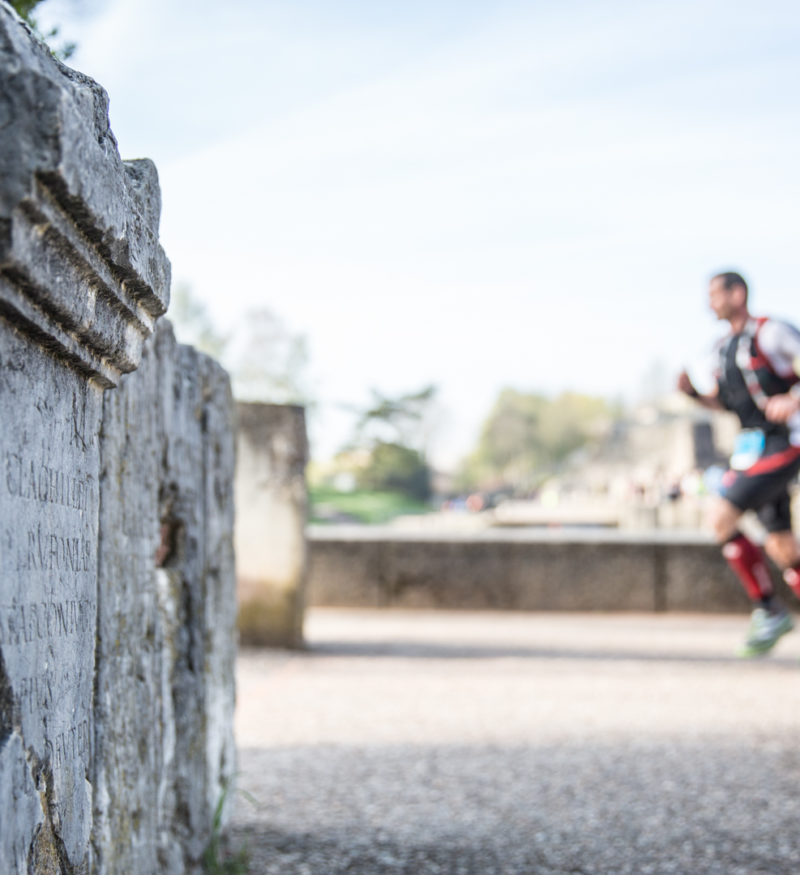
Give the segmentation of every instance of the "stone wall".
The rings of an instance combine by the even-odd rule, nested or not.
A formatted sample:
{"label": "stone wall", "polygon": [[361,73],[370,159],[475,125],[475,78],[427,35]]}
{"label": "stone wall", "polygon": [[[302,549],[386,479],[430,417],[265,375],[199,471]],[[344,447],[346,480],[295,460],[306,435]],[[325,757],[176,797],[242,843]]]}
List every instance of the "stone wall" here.
{"label": "stone wall", "polygon": [[101,872],[188,872],[199,863],[211,831],[213,813],[236,769],[231,719],[234,705],[235,603],[232,532],[233,528],[234,411],[227,374],[212,360],[176,343],[169,323],[161,323],[146,348],[139,369],[105,397],[101,437],[99,573],[95,695],[94,820],[93,843],[96,865]]}
{"label": "stone wall", "polygon": [[[566,533],[498,530],[480,534],[420,536],[378,528],[318,526],[310,530],[309,606],[588,611],[674,611],[747,612],[750,607],[743,591],[721,557],[718,548],[702,536],[661,533],[574,532]],[[788,604],[793,602],[781,580],[778,586]]]}
{"label": "stone wall", "polygon": [[2,873],[181,872],[192,869],[209,837],[213,808],[233,767],[231,731],[234,590],[232,556],[232,406],[226,377],[213,363],[175,344],[168,327],[150,337],[168,302],[169,264],[158,242],[160,196],[155,167],[148,161],[122,162],[108,124],[108,96],[95,82],[61,65],[0,0],[0,402],[4,414],[0,442],[0,867]]}
{"label": "stone wall", "polygon": [[305,534],[308,501],[305,474],[308,454],[304,408],[295,406],[254,403],[237,403],[238,430],[237,445],[236,496],[237,518],[235,533],[240,639],[245,644],[299,647],[303,644],[303,619],[307,557]]}

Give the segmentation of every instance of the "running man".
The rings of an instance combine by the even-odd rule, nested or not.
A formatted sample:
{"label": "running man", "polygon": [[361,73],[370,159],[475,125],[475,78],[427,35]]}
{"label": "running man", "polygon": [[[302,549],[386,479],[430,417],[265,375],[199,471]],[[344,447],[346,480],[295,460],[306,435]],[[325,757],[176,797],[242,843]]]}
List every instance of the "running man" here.
{"label": "running man", "polygon": [[739,655],[752,656],[766,653],[794,626],[790,615],[774,594],[773,582],[762,550],[738,530],[739,519],[745,511],[754,510],[767,532],[763,548],[781,570],[787,584],[800,598],[800,547],[792,532],[788,486],[800,469],[800,331],[790,324],[769,318],[754,318],[748,311],[748,285],[739,273],[727,272],[712,277],[709,290],[710,307],[719,320],[728,321],[731,332],[717,343],[716,387],[708,395],[699,394],[685,371],[678,378],[678,389],[708,409],[726,409],[737,414],[742,426],[721,491],[712,508],[711,523],[722,553],[754,604],[748,637]]}

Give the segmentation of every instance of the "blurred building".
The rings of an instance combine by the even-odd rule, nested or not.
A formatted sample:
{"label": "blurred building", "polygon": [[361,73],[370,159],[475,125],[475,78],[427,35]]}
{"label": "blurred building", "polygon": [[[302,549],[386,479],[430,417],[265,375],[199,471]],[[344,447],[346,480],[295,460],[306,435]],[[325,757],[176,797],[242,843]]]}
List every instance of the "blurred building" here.
{"label": "blurred building", "polygon": [[732,447],[739,422],[729,414],[703,410],[682,395],[675,394],[637,408],[627,417],[615,422],[606,437],[590,450],[582,450],[572,458],[565,472],[546,483],[536,501],[510,502],[498,508],[495,514],[495,524],[610,526],[624,528],[701,528],[705,511]]}

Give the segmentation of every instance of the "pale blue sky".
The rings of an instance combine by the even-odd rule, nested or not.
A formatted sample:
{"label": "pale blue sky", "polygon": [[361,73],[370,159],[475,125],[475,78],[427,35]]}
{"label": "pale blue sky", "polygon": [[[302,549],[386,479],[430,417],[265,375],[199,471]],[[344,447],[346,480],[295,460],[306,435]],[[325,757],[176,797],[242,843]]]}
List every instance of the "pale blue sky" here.
{"label": "pale blue sky", "polygon": [[740,267],[752,281],[755,309],[800,320],[798,265],[800,5],[788,2],[471,2],[192,2],[181,0],[50,0],[41,10],[81,45],[71,64],[98,79],[111,93],[111,119],[123,157],[151,156],[158,164],[163,192],[162,238],[177,280],[189,281],[225,327],[254,305],[268,304],[309,338],[315,384],[324,406],[314,432],[319,452],[333,450],[344,426],[331,404],[364,400],[371,385],[391,393],[438,382],[447,418],[434,449],[439,460],[450,461],[473,444],[479,424],[502,385],[553,392],[568,389],[631,398],[655,358],[672,370],[697,357],[719,332],[704,304],[707,276],[718,269]]}

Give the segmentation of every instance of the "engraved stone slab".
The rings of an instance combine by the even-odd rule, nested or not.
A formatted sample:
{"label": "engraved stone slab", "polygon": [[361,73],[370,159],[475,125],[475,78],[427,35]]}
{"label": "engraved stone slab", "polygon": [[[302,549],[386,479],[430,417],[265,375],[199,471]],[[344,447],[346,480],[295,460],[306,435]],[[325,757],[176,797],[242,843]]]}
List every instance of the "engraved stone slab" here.
{"label": "engraved stone slab", "polygon": [[[49,809],[40,816],[64,844],[68,858],[78,861],[86,854],[91,822],[91,789],[87,782],[92,740],[92,702],[96,600],[96,552],[98,525],[98,426],[102,392],[7,326],[0,330],[0,393],[4,411],[13,412],[4,422],[0,440],[3,475],[0,491],[0,514],[3,521],[0,577],[0,656],[11,709],[3,714],[2,736],[19,738],[23,746],[0,750],[0,785],[10,776],[17,793],[31,782],[48,797]],[[5,859],[24,860],[34,836],[30,829],[7,831],[4,823],[0,835]]]}
{"label": "engraved stone slab", "polygon": [[107,96],[97,84],[58,63],[4,2],[0,2],[0,398],[4,418],[0,439],[0,795],[0,871],[82,873],[91,869],[94,664],[97,603],[97,553],[99,522],[99,439],[103,389],[116,385],[122,373],[136,368],[144,339],[167,304],[169,266],[157,241],[160,200],[154,166],[149,162],[122,163],[108,125]]}

